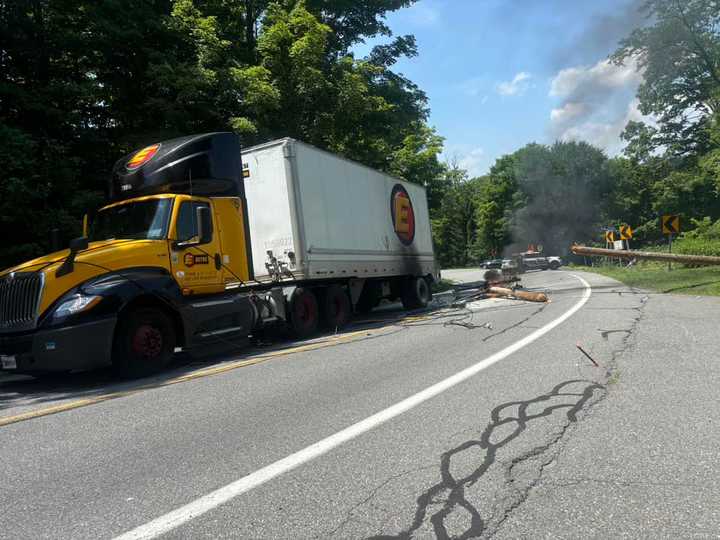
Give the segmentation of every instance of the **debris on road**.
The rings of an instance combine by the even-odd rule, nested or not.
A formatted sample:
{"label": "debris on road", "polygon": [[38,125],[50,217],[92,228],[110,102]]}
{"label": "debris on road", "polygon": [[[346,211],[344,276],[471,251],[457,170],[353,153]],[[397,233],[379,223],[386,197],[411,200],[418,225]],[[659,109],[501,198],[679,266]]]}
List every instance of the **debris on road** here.
{"label": "debris on road", "polygon": [[[549,301],[548,295],[544,292],[530,291],[523,290],[519,285],[520,280],[514,275],[503,274],[494,270],[485,272],[483,280],[454,285],[452,290],[453,300],[449,303],[451,308],[464,308],[468,302],[490,298],[504,298],[543,303]],[[512,285],[512,287],[500,286],[501,285]]]}
{"label": "debris on road", "polygon": [[533,302],[547,302],[548,300],[547,294],[540,292],[531,292],[522,290],[515,288],[513,289],[501,287],[488,287],[488,293],[500,297],[505,297]]}
{"label": "debris on road", "polygon": [[584,350],[579,342],[576,345],[577,349],[581,351],[585,357],[586,356],[595,366],[596,367],[600,367],[600,365],[591,357],[589,353],[588,353]]}

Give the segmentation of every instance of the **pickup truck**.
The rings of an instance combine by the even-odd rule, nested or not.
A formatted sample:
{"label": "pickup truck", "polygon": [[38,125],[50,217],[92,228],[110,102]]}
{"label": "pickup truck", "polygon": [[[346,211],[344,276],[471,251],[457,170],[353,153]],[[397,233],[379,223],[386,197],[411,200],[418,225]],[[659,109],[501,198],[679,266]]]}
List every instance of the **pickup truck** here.
{"label": "pickup truck", "polygon": [[521,253],[514,254],[510,260],[504,261],[503,265],[503,269],[508,269],[512,268],[521,273],[527,270],[556,270],[562,266],[563,262],[561,258],[557,256],[551,256],[545,257],[539,252],[533,252],[529,251]]}

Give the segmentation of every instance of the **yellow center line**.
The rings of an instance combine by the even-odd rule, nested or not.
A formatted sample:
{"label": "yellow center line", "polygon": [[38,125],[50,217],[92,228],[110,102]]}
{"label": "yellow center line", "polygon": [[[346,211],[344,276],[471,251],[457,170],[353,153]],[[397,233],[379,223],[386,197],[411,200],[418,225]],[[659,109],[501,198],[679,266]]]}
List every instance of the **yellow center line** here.
{"label": "yellow center line", "polygon": [[[379,328],[355,331],[331,337],[326,340],[288,348],[257,355],[245,360],[232,361],[221,365],[203,369],[156,383],[146,384],[131,389],[111,392],[94,397],[75,400],[70,402],[34,410],[12,416],[0,417],[0,427],[33,419],[60,413],[132,395],[148,390],[160,388],[211,376],[241,368],[259,364],[278,357],[315,350],[354,341],[361,336],[367,336],[379,334],[389,326]],[[429,317],[428,315],[401,318],[383,322],[400,322],[418,320]]]}

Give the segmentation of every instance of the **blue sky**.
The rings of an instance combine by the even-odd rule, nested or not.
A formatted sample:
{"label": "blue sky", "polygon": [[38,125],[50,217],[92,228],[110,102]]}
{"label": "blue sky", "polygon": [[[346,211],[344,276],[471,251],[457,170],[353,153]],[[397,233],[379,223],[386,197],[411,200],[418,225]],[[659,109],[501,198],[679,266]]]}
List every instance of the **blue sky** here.
{"label": "blue sky", "polygon": [[[387,22],[395,35],[415,34],[420,55],[411,59],[403,59],[394,67],[415,82],[428,94],[431,111],[430,122],[445,139],[445,158],[456,160],[473,175],[484,174],[497,158],[530,142],[548,143],[558,139],[584,139],[603,148],[612,156],[621,149],[619,134],[627,120],[641,118],[634,95],[641,78],[633,65],[618,67],[606,62],[606,58],[616,47],[617,41],[643,20],[637,9],[638,0],[465,0],[420,0],[411,7],[389,14]],[[356,56],[362,56],[374,43],[388,41],[384,38],[356,48]]]}

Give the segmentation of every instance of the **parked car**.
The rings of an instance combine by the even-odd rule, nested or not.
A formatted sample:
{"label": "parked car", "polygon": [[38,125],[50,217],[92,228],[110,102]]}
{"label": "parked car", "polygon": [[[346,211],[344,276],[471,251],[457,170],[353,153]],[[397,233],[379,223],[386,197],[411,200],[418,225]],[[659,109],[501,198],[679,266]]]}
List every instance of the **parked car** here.
{"label": "parked car", "polygon": [[500,269],[502,266],[503,260],[501,259],[495,259],[491,260],[487,260],[483,262],[480,266],[483,268],[488,269]]}
{"label": "parked car", "polygon": [[527,270],[558,270],[563,264],[562,258],[555,256],[542,256],[540,252],[527,252],[514,254],[512,259],[503,262],[502,269],[513,270],[521,273]]}

